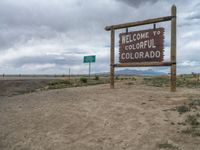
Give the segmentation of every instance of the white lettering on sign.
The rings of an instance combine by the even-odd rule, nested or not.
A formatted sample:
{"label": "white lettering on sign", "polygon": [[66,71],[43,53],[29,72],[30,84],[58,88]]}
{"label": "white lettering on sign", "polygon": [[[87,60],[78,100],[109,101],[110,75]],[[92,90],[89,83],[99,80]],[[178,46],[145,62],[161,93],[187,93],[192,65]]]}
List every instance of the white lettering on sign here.
{"label": "white lettering on sign", "polygon": [[123,35],[122,38],[122,44],[126,44],[131,43],[131,42],[141,40],[150,38],[149,37],[149,32],[142,32],[144,33],[140,33],[129,35],[131,34],[125,35]]}
{"label": "white lettering on sign", "polygon": [[123,53],[121,54],[121,58],[122,60],[129,59],[144,59],[151,58],[151,59],[155,58],[159,58],[161,54],[160,51],[147,51],[145,52],[139,52],[131,53],[133,52],[127,53]]}
{"label": "white lettering on sign", "polygon": [[152,49],[156,48],[154,41],[154,39],[150,39],[148,40],[142,41],[135,44],[127,45],[125,46],[125,50],[139,50],[149,48],[154,48]]}
{"label": "white lettering on sign", "polygon": [[163,61],[163,54],[164,32],[164,28],[158,28],[154,29],[150,29],[146,30],[129,32],[120,34],[120,39],[119,46],[120,54],[119,59],[121,63],[143,62],[152,62]]}

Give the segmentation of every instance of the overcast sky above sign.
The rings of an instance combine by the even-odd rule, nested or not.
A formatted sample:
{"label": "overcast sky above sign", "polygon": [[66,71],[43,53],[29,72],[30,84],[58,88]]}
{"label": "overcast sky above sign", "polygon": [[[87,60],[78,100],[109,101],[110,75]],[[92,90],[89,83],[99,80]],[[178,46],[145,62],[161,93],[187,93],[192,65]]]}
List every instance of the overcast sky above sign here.
{"label": "overcast sky above sign", "polygon": [[[199,72],[200,68],[200,29],[200,4],[199,0],[164,0],[162,1],[154,0],[85,0],[10,0],[0,0],[0,73],[29,73],[33,74],[42,73],[67,73],[70,66],[72,73],[87,73],[88,69],[87,64],[83,64],[83,56],[88,55],[96,55],[96,62],[93,66],[93,72],[105,72],[109,71],[109,53],[110,37],[109,33],[104,30],[105,26],[109,25],[158,17],[170,15],[170,8],[172,4],[176,4],[178,10],[177,31],[178,35],[177,40],[178,45],[177,47],[178,73],[182,73]],[[158,27],[164,26],[166,28],[165,41],[165,58],[168,59],[170,40],[169,42],[170,28],[170,22],[157,24]],[[118,33],[125,32],[121,29],[116,35],[116,54],[118,54]],[[152,25],[141,27],[143,29],[149,29],[153,27]],[[138,30],[139,28],[131,28],[130,31]],[[160,68],[166,71],[165,68]]]}

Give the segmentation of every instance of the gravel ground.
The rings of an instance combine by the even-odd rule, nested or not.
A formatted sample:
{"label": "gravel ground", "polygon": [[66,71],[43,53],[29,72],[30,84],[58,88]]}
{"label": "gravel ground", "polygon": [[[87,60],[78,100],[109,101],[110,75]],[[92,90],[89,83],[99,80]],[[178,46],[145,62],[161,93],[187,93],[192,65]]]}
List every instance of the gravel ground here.
{"label": "gravel ground", "polygon": [[185,126],[179,124],[185,119],[178,112],[170,110],[187,102],[189,97],[200,97],[200,93],[199,89],[178,88],[176,93],[171,93],[168,88],[162,88],[135,84],[134,82],[122,81],[117,83],[115,89],[110,89],[108,84],[83,87],[69,88],[56,90],[42,91],[9,97],[6,96],[0,97],[0,150],[103,150],[154,150],[161,149],[158,144],[167,143],[174,146],[173,149],[190,150],[200,150],[200,136],[194,137],[181,133]]}

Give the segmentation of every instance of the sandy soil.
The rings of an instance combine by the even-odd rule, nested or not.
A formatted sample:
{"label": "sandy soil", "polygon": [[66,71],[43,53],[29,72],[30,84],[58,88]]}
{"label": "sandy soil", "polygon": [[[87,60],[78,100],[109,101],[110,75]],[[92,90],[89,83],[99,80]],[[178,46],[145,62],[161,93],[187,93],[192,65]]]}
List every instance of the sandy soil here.
{"label": "sandy soil", "polygon": [[0,97],[0,149],[5,150],[91,150],[155,150],[159,149],[158,144],[167,142],[177,146],[182,150],[200,150],[200,137],[193,137],[180,132],[185,126],[179,124],[184,118],[176,111],[169,110],[187,102],[189,96],[199,97],[200,93],[199,89],[178,88],[176,93],[171,93],[168,88],[161,88],[142,85],[127,84],[127,80],[116,84],[116,88],[113,90],[109,88],[109,85],[102,85],[83,87],[71,88],[56,90],[44,91],[10,97]]}

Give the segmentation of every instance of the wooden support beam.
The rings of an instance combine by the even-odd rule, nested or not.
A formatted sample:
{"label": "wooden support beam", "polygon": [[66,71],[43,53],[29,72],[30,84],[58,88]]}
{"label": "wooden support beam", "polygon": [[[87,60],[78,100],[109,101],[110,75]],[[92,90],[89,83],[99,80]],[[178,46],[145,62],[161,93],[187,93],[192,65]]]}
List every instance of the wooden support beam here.
{"label": "wooden support beam", "polygon": [[158,66],[170,66],[173,64],[170,62],[144,62],[146,63],[142,62],[140,63],[126,63],[116,64],[113,66],[118,67],[143,67]]}
{"label": "wooden support beam", "polygon": [[[171,67],[171,91],[174,92],[176,91],[176,17],[174,17],[171,21],[171,62],[173,62],[172,66]],[[176,16],[176,7],[174,4],[171,8],[171,14],[172,16]]]}
{"label": "wooden support beam", "polygon": [[119,29],[131,27],[137,26],[150,24],[160,22],[169,21],[173,18],[174,18],[173,14],[172,16],[168,16],[157,18],[144,20],[142,21],[132,22],[121,24],[109,26],[106,26],[105,29],[107,31],[111,30],[113,28],[114,30]]}
{"label": "wooden support beam", "polygon": [[[171,91],[174,92],[176,91],[176,7],[174,4],[171,8],[171,16],[167,16],[158,18],[143,20],[144,21],[131,22],[122,24],[107,26],[105,28],[106,31],[110,31],[111,29],[111,38],[110,57],[110,88],[114,88],[114,71],[115,67],[141,67],[160,66],[171,66]],[[159,22],[170,21],[171,19],[171,61],[169,62],[145,62],[127,63],[115,64],[115,30],[125,28],[138,26],[143,25],[158,23]]]}
{"label": "wooden support beam", "polygon": [[114,55],[115,49],[115,31],[112,27],[111,32],[111,41],[110,56],[110,88],[113,89],[114,87],[114,66],[115,60],[114,62],[114,57],[115,53]]}

